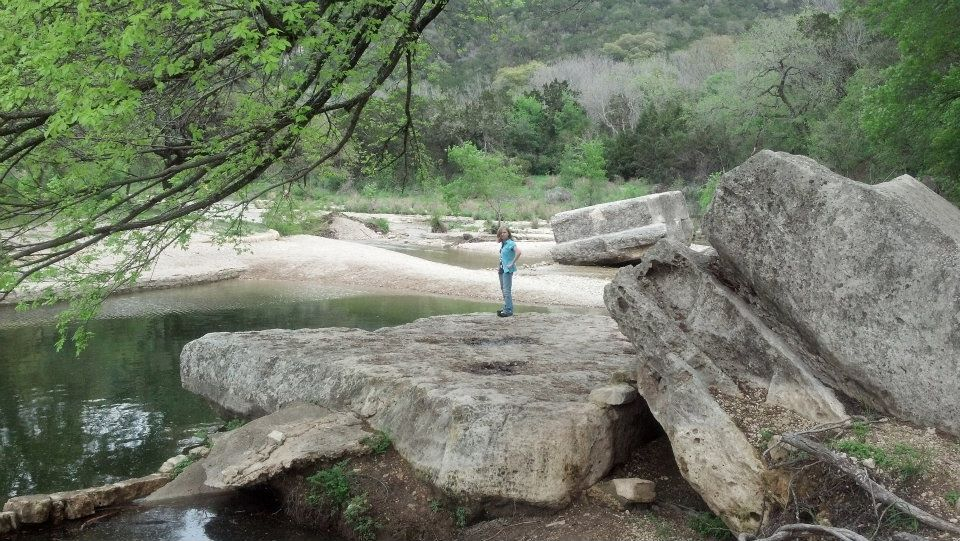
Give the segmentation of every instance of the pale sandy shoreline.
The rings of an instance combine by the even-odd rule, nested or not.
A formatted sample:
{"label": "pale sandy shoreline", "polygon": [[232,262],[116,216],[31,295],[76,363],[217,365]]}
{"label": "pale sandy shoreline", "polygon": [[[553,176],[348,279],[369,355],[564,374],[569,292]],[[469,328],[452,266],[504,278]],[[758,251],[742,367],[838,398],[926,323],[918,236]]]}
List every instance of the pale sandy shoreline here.
{"label": "pale sandy shoreline", "polygon": [[[498,246],[494,241],[463,244],[453,249],[490,254],[491,269],[471,269],[430,261],[370,244],[305,235],[279,237],[274,232],[247,237],[238,250],[232,246],[219,246],[200,236],[194,239],[187,249],[170,249],[161,254],[152,269],[143,275],[135,286],[124,288],[123,292],[187,286],[232,279],[253,280],[257,279],[302,282],[381,292],[415,293],[498,302],[502,300],[495,265]],[[514,282],[514,302],[520,304],[547,305],[602,308],[603,304],[603,289],[615,273],[615,269],[571,267],[544,262],[524,265],[524,258],[528,261],[547,258],[553,242],[519,240],[524,256]],[[399,237],[379,239],[381,244],[439,246],[434,239],[403,235]],[[5,304],[16,302],[16,298],[8,298]]]}

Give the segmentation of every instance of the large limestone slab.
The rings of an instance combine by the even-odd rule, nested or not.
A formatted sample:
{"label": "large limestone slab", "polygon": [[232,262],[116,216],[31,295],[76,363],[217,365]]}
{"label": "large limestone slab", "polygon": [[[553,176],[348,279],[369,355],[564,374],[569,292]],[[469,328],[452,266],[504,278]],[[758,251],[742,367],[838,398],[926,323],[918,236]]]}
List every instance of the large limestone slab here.
{"label": "large limestone slab", "polygon": [[960,275],[960,211],[908,175],[872,187],[837,175],[809,158],[764,150],[723,176],[702,228],[726,267],[733,269],[755,293],[760,303],[813,344],[820,353],[810,367],[821,380],[874,408],[960,435]]}
{"label": "large limestone slab", "polygon": [[697,252],[680,243],[662,240],[649,251],[638,266],[622,268],[605,291],[605,304],[624,332],[637,346],[639,362],[638,385],[652,412],[667,433],[682,474],[712,508],[736,531],[755,531],[760,524],[764,507],[764,466],[747,437],[722,405],[718,393],[741,400],[749,399],[740,390],[744,385],[760,390],[766,401],[760,406],[788,409],[813,422],[837,421],[845,416],[844,409],[832,392],[811,375],[800,358],[809,352],[799,352],[764,324],[750,306],[713,275],[710,269],[716,264],[713,254]]}
{"label": "large limestone slab", "polygon": [[662,223],[657,223],[637,228],[574,240],[555,245],[550,253],[557,263],[574,265],[583,264],[606,265],[615,265],[638,260],[649,247],[668,235],[668,227]]}
{"label": "large limestone slab", "polygon": [[555,239],[558,244],[579,239],[623,231],[653,224],[665,224],[669,230],[680,238],[688,240],[692,232],[692,226],[682,193],[677,190],[591,206],[558,213],[551,218],[551,226]]}
{"label": "large limestone slab", "polygon": [[601,478],[651,424],[642,401],[607,408],[589,401],[591,390],[609,383],[610,374],[631,369],[634,350],[609,317],[598,315],[521,314],[506,322],[489,314],[426,318],[407,325],[370,332],[352,328],[211,334],[188,344],[182,352],[181,375],[185,387],[243,415],[256,415],[295,401],[309,401],[334,410],[351,411],[390,435],[399,453],[443,489],[477,498],[518,500],[539,505],[560,505]]}

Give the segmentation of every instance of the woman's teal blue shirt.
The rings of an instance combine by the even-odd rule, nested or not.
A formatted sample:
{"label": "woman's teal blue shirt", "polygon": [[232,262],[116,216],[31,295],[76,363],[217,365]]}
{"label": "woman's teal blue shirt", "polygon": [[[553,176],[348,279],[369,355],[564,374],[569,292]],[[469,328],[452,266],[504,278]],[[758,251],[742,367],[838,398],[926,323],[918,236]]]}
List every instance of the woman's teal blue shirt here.
{"label": "woman's teal blue shirt", "polygon": [[[500,268],[506,273],[512,273],[516,271],[515,258],[516,260],[516,243],[511,239],[506,239],[502,244],[500,251]],[[506,264],[510,263],[509,268]]]}

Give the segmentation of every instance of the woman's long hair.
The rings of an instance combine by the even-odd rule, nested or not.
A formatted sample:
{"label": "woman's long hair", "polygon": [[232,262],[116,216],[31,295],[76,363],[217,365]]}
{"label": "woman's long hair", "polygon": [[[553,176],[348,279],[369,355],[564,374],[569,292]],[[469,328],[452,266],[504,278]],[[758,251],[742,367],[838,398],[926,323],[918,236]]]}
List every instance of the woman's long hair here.
{"label": "woman's long hair", "polygon": [[[507,234],[507,239],[511,239],[512,241],[512,233],[510,229],[506,226],[504,225],[499,228],[497,232],[498,237],[501,232],[506,232]],[[499,241],[502,243],[503,241],[504,240]]]}

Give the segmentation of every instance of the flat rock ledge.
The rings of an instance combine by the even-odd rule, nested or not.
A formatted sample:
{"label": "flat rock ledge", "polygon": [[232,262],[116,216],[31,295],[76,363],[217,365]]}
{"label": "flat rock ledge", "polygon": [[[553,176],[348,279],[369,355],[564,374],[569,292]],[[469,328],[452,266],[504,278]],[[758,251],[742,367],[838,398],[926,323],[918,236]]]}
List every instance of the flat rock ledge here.
{"label": "flat rock ledge", "polygon": [[92,488],[48,494],[25,495],[11,498],[4,504],[3,511],[0,515],[0,533],[6,533],[24,525],[57,524],[65,520],[73,520],[91,515],[99,508],[126,503],[150,494],[167,483],[171,478],[166,474],[153,474],[146,476]]}
{"label": "flat rock ledge", "polygon": [[627,454],[629,448],[657,428],[642,399],[613,407],[590,401],[591,390],[611,384],[611,374],[632,372],[635,350],[609,317],[600,315],[522,314],[505,321],[490,314],[429,317],[407,325],[372,331],[342,328],[209,334],[184,346],[181,361],[181,376],[184,387],[235,413],[251,417],[272,412],[291,402],[302,401],[354,415],[390,436],[397,451],[432,483],[451,494],[483,501],[517,501],[551,508],[568,503],[572,495],[593,485]]}

